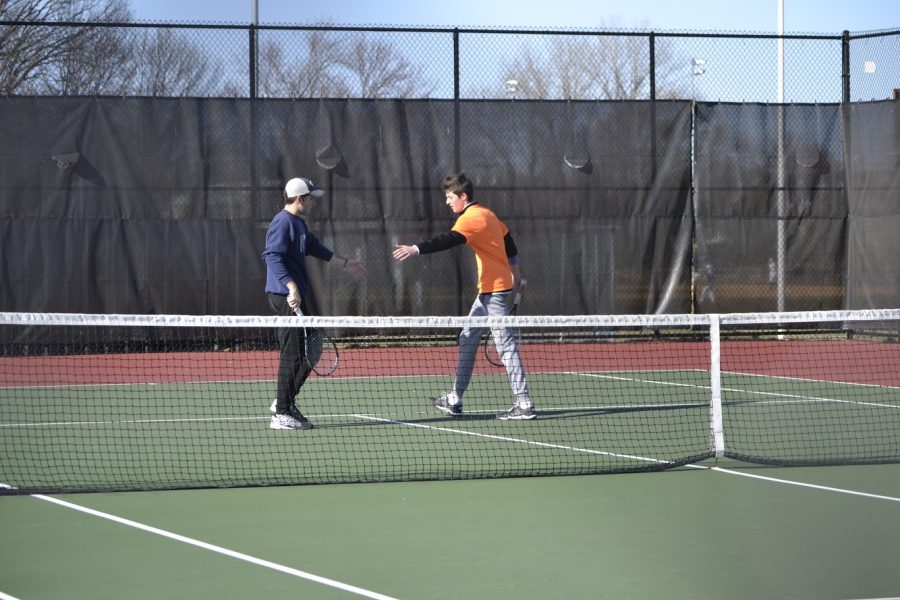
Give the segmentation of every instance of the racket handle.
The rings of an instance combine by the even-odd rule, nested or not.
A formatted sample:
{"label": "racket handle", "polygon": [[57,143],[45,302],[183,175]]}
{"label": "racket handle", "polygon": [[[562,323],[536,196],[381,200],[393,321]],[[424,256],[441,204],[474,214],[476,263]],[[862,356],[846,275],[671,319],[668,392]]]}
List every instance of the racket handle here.
{"label": "racket handle", "polygon": [[522,295],[527,284],[527,280],[523,278],[521,281],[515,296],[514,299],[513,305],[511,310],[514,311],[516,310],[521,301]]}
{"label": "racket handle", "polygon": [[514,305],[518,305],[520,302],[526,286],[527,284],[527,280],[523,278],[521,281],[514,299]]}

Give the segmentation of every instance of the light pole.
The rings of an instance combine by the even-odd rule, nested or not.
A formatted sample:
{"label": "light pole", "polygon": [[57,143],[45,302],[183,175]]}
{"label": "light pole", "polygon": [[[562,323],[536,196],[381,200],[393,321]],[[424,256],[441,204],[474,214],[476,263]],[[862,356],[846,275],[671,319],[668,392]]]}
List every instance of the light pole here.
{"label": "light pole", "polygon": [[776,101],[778,105],[777,116],[777,189],[776,193],[777,203],[777,247],[776,251],[777,287],[777,311],[782,313],[785,309],[785,273],[786,251],[785,214],[785,200],[784,187],[785,183],[784,128],[784,38],[784,0],[778,0],[777,29],[778,34],[777,43],[777,86]]}

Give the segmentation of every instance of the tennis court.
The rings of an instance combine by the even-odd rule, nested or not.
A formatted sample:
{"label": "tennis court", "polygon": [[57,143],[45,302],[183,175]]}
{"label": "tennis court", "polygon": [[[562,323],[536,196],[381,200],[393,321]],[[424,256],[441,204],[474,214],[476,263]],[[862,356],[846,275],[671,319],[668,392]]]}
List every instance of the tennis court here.
{"label": "tennis court", "polygon": [[[436,412],[425,402],[452,383],[446,375],[317,378],[304,391],[303,406],[318,428],[306,436],[275,435],[268,428],[267,399],[274,397],[273,380],[84,385],[48,385],[2,388],[6,473],[36,474],[35,481],[19,476],[14,485],[24,488],[77,487],[89,472],[91,489],[128,488],[135,473],[143,473],[142,487],[157,488],[263,484],[269,482],[324,482],[487,477],[655,469],[695,461],[709,455],[709,373],[700,369],[655,371],[562,371],[530,374],[531,394],[541,399],[540,418],[532,423],[507,423],[493,418],[508,400],[492,395],[506,383],[503,373],[476,376],[463,418],[450,419]],[[896,431],[900,430],[900,387],[866,385],[866,396],[859,396],[860,384],[725,372],[722,377],[724,425],[728,443],[735,452],[775,458],[788,452],[798,464],[827,456],[888,461],[897,448]],[[49,471],[58,473],[58,480],[46,480]],[[878,447],[893,440],[893,448]]]}
{"label": "tennis court", "polygon": [[[458,455],[471,476],[511,473],[552,473],[555,465],[566,464],[577,470],[609,458],[633,461],[637,468],[654,464],[673,449],[656,448],[648,432],[663,430],[676,414],[684,437],[683,451],[701,454],[708,450],[704,416],[708,409],[701,392],[709,387],[699,372],[636,373],[597,373],[536,374],[531,377],[532,394],[545,399],[536,423],[502,423],[493,415],[504,408],[505,398],[481,398],[474,389],[502,390],[504,375],[482,375],[474,381],[470,407],[461,419],[449,419],[433,410],[425,401],[450,385],[447,376],[316,379],[304,389],[303,408],[317,426],[309,436],[282,436],[269,431],[268,399],[274,397],[274,382],[226,381],[200,385],[187,383],[64,387],[50,386],[16,390],[16,400],[31,406],[60,406],[52,421],[2,424],[17,455],[27,462],[46,454],[45,440],[32,434],[35,427],[65,429],[63,446],[52,448],[59,472],[79,473],[111,456],[118,462],[108,481],[94,482],[101,487],[117,485],[115,471],[129,471],[129,465],[158,475],[160,485],[170,487],[193,481],[215,482],[225,478],[251,485],[255,469],[265,468],[259,477],[289,480],[378,480],[379,474],[363,456],[375,448],[388,468],[396,469],[415,457],[406,476],[417,478],[447,478],[446,453]],[[610,400],[640,393],[640,388],[666,380],[681,392],[663,404],[622,405]],[[630,444],[599,448],[590,438],[604,433]],[[286,451],[296,454],[292,460],[267,465],[262,457],[283,455]],[[217,454],[198,458],[196,447],[217,448]],[[575,394],[597,402],[576,404],[565,402]],[[192,460],[193,466],[178,464],[181,457]],[[365,402],[355,402],[360,390],[364,390]],[[181,483],[177,473],[184,473],[192,479]],[[568,386],[567,393],[560,395],[559,385]],[[570,435],[560,436],[563,427]]]}
{"label": "tennis court", "polygon": [[[660,473],[458,481],[277,487],[54,496],[49,498],[104,513],[97,515],[29,496],[0,497],[4,543],[0,552],[0,592],[18,598],[341,598],[733,598],[854,599],[900,597],[900,471],[896,465],[783,469],[735,465],[727,471],[684,468]],[[186,539],[169,537],[109,518],[127,519]]]}
{"label": "tennis court", "polygon": [[[493,417],[512,402],[506,371],[478,354],[462,417],[448,418],[432,409],[427,399],[451,389],[456,360],[455,328],[480,318],[411,319],[384,324],[365,319],[251,317],[254,329],[228,319],[177,317],[185,326],[171,327],[172,317],[156,318],[159,329],[149,331],[145,316],[133,327],[125,316],[62,315],[4,315],[0,428],[4,432],[2,483],[24,492],[128,491],[199,487],[460,479],[539,475],[569,475],[667,469],[719,456],[763,464],[808,465],[897,462],[900,451],[900,344],[896,344],[896,311],[850,311],[832,315],[771,313],[762,320],[781,319],[777,328],[766,334],[756,318],[749,333],[741,315],[723,331],[718,316],[663,316],[654,324],[651,317],[625,317],[610,325],[603,318],[489,317],[482,320],[515,325],[526,338],[521,352],[540,417],[532,422],[502,422]],[[299,402],[317,428],[305,435],[276,434],[267,427],[278,356],[271,346],[279,327],[318,320],[343,324],[331,328],[343,349],[340,369],[332,377],[311,377]],[[119,320],[115,327],[93,327],[95,318]],[[376,329],[359,338],[359,323]],[[128,348],[130,339],[151,340]]]}
{"label": "tennis court", "polygon": [[[900,596],[900,438],[900,345],[875,327],[898,315],[876,312],[835,315],[836,323],[795,326],[786,312],[775,329],[735,324],[725,332],[697,326],[706,316],[628,328],[563,327],[560,319],[504,317],[497,322],[522,326],[529,387],[539,412],[535,421],[499,421],[493,417],[510,403],[508,376],[479,355],[461,417],[451,418],[430,408],[427,398],[448,391],[457,356],[452,317],[427,335],[401,323],[405,336],[339,337],[341,365],[333,377],[312,377],[304,387],[300,405],[316,427],[301,433],[268,429],[277,355],[269,346],[275,329],[221,333],[193,328],[141,333],[143,341],[168,336],[164,344],[126,350],[106,334],[101,352],[85,325],[37,331],[46,353],[8,343],[1,361],[0,416],[3,482],[8,487],[0,502],[5,542],[0,557],[0,593],[13,598],[227,597],[384,598],[884,598]],[[21,343],[16,326],[5,326],[7,339]],[[56,337],[67,340],[67,350],[50,344]]]}
{"label": "tennis court", "polygon": [[[53,461],[53,471],[71,475],[73,485],[91,469],[107,479],[92,479],[92,486],[112,489],[123,483],[117,476],[141,470],[151,476],[149,487],[196,487],[229,479],[235,485],[251,485],[269,480],[323,481],[397,479],[397,473],[372,471],[373,462],[394,470],[407,466],[401,477],[423,479],[458,477],[540,474],[668,466],[668,456],[702,457],[708,453],[709,373],[702,371],[661,371],[536,373],[529,378],[534,396],[541,399],[540,418],[533,423],[506,423],[494,419],[494,413],[504,408],[505,398],[479,397],[477,390],[502,390],[504,375],[483,375],[474,380],[471,404],[462,418],[450,419],[432,410],[425,400],[450,385],[447,376],[315,379],[304,391],[304,408],[317,427],[309,436],[274,435],[268,428],[267,399],[274,396],[273,381],[220,381],[213,384],[172,383],[46,386],[1,389],[6,414],[28,414],[28,406],[58,407],[39,421],[3,421],[7,470],[45,474],[41,456]],[[858,399],[854,384],[724,373],[726,429],[730,445],[752,444],[762,455],[792,445],[821,455],[823,442],[803,439],[806,434],[822,436],[822,431],[840,431],[826,450],[838,457],[851,449],[840,441],[889,440],[900,428],[900,388],[880,388],[878,400]],[[50,449],[44,436],[33,435],[36,428],[65,431]],[[67,485],[68,481],[45,482],[18,481],[20,487]],[[454,474],[447,457],[455,457],[466,470]],[[768,431],[764,449],[751,436]],[[376,461],[366,461],[364,455],[374,449],[381,454]],[[266,461],[266,456],[283,456],[288,451],[292,460]],[[366,402],[352,402],[365,389]],[[816,423],[815,432],[803,424]],[[870,446],[868,456],[879,449]]]}

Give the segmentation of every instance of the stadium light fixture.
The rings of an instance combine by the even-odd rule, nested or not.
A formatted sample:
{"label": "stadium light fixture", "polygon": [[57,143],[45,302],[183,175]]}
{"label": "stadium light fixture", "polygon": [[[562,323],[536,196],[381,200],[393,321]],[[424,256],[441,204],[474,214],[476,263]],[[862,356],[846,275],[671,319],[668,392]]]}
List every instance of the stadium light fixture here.
{"label": "stadium light fixture", "polygon": [[706,69],[706,60],[702,58],[693,58],[692,63],[692,75],[698,76],[704,74]]}

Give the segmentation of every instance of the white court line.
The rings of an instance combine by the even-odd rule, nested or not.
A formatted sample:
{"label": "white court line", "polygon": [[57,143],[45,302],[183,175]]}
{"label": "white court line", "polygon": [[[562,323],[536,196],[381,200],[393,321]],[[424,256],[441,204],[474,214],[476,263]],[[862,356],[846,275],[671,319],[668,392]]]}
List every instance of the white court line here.
{"label": "white court line", "polygon": [[[130,419],[95,421],[67,421],[33,422],[0,423],[0,429],[10,428],[70,427],[75,426],[112,426],[128,424],[133,425],[159,424],[207,423],[268,420],[271,416],[243,416],[239,417],[172,418],[144,419]],[[554,407],[550,412],[567,411],[585,411],[594,410],[598,411],[623,410],[636,408],[645,409],[657,408],[661,409],[684,408],[706,406],[702,403],[659,403],[661,404],[621,405],[586,405],[562,407]],[[368,419],[377,417],[377,413],[362,415],[358,413],[345,413],[323,414],[309,413],[308,417],[312,419],[344,419],[349,418]],[[471,410],[466,413],[472,415],[492,415],[496,411],[486,410]],[[419,411],[420,415],[433,415],[431,411]],[[392,422],[389,418],[384,421]]]}
{"label": "white court line", "polygon": [[[391,420],[365,416],[357,415],[362,418],[440,431],[494,439],[563,450],[639,460],[658,463],[669,463],[670,461],[581,448],[556,444],[552,444],[466,431]],[[732,475],[744,476],[773,482],[866,497],[871,498],[900,502],[900,498],[879,495],[839,488],[818,485],[757,475],[716,467],[688,464],[686,468],[704,469]]]}
{"label": "white court line", "polygon": [[846,489],[807,483],[771,477],[727,469],[719,467],[704,467],[701,465],[694,465],[699,468],[707,468],[717,472],[767,481],[777,483],[785,484],[814,489],[864,497],[869,498],[896,502],[900,502],[900,497],[887,496]]}
{"label": "white court line", "polygon": [[[150,526],[44,495],[37,494],[32,497],[174,540],[260,566],[376,600],[397,600],[392,597],[292,568]],[[539,442],[510,437],[479,433],[456,429],[385,419],[363,414],[352,415],[361,419],[378,421],[437,431],[511,442],[548,448],[566,450],[575,452],[620,457],[659,463],[671,462],[652,458],[620,454],[571,446]],[[689,468],[710,470],[722,474],[740,476],[764,481],[856,496],[872,499],[900,502],[900,498],[777,478],[742,472],[724,468],[699,465],[685,465]],[[11,596],[5,596],[0,593],[0,600],[19,600]],[[13,489],[5,484],[0,485],[8,489]],[[870,600],[892,600],[887,598]]]}
{"label": "white court line", "polygon": [[393,597],[289,567],[185,536],[110,514],[45,495],[36,494],[31,497],[114,522],[200,548],[253,564],[361,596],[378,600],[397,600]]}
{"label": "white court line", "polygon": [[[583,448],[558,444],[554,444],[516,438],[486,434],[462,430],[380,418],[367,415],[355,415],[359,418],[437,431],[464,435],[554,449],[568,450],[573,452],[631,459],[662,464],[672,463],[671,461]],[[719,467],[710,467],[702,465],[688,464],[686,468],[711,470],[716,472],[747,477],[779,483],[870,498],[900,502],[900,498],[880,495],[839,488],[818,485],[745,473]]]}
{"label": "white court line", "polygon": [[[722,387],[722,391],[795,399],[799,402],[808,401],[841,404],[851,404],[861,406],[867,406],[892,409],[900,409],[900,405],[888,404],[855,400],[849,400],[802,395],[750,390],[741,388]],[[694,384],[690,384],[622,376],[617,376],[598,373],[576,372],[568,372],[564,374],[586,377],[645,383],[664,386],[683,387],[705,390],[709,390],[710,386]]]}
{"label": "white court line", "polygon": [[778,379],[792,381],[798,381],[825,384],[836,384],[849,386],[868,387],[895,390],[900,390],[900,387],[882,384],[872,384],[834,380],[827,380],[808,378],[803,378],[791,376],[783,376],[743,372],[739,371],[721,371],[724,374],[771,379]]}
{"label": "white court line", "polygon": [[7,594],[1,591],[0,592],[0,600],[19,600],[17,597]]}
{"label": "white court line", "polygon": [[[68,389],[103,388],[176,385],[189,385],[230,384],[239,385],[244,384],[255,385],[270,384],[274,386],[277,383],[275,379],[207,379],[197,381],[129,382],[107,383],[102,382],[73,384],[5,385],[0,384],[0,390],[64,390]],[[365,375],[341,376],[337,370],[333,376],[310,376],[306,385],[339,384],[345,382],[368,381],[372,380],[381,381],[387,379],[451,379],[453,374],[439,373],[404,375],[400,374],[390,375]],[[550,370],[529,371],[529,375],[579,374]],[[503,373],[479,373],[478,376],[503,376]],[[684,370],[656,370],[653,372],[680,372]],[[693,371],[702,372],[698,368]]]}
{"label": "white court line", "polygon": [[264,419],[270,419],[270,416],[261,417],[257,416],[250,416],[246,417],[227,417],[193,418],[149,419],[132,419],[97,421],[70,421],[36,422],[4,423],[0,424],[0,428],[56,427],[77,426],[115,425],[132,424],[140,424],[193,423],[239,421],[248,421]]}
{"label": "white court line", "polygon": [[[570,446],[475,432],[384,418],[368,414],[329,415],[329,416],[350,417],[423,429],[528,445],[532,446],[635,460],[663,464],[668,464],[673,461]],[[730,474],[756,478],[788,484],[894,501],[900,501],[900,499],[886,496],[881,496],[837,488],[831,488],[743,473],[716,467],[688,464],[686,468],[707,469]],[[709,390],[709,386],[644,379],[595,373],[575,372],[565,372],[564,374],[579,376],[612,379]],[[733,388],[722,388],[728,391],[752,394],[768,395],[796,399],[803,401],[809,400],[840,403],[852,403],[890,408],[900,408],[894,405],[885,405],[874,403],[863,403],[852,401],[746,390]],[[222,418],[188,420],[184,419],[109,422],[101,424],[132,423],[143,423],[227,420]],[[245,417],[232,420],[255,420],[269,417]],[[605,406],[597,409],[609,409],[614,407]],[[48,425],[46,422],[34,425]],[[324,414],[316,418],[325,418]],[[674,405],[659,405],[669,407]]]}
{"label": "white court line", "polygon": [[[139,425],[150,424],[210,423],[223,422],[269,420],[271,415],[263,416],[221,417],[195,418],[141,419],[130,419],[99,421],[70,421],[36,422],[0,423],[0,428],[58,427],[75,426],[86,426],[135,424]],[[318,419],[336,419],[352,417],[356,418],[357,414],[309,414],[310,417]]]}
{"label": "white court line", "polygon": [[546,448],[566,450],[576,452],[637,460],[665,464],[672,463],[670,461],[590,449],[581,448],[565,445],[548,443],[470,431],[409,422],[366,415],[358,414],[353,416],[366,420],[407,426],[417,428],[494,440],[516,443]]}

